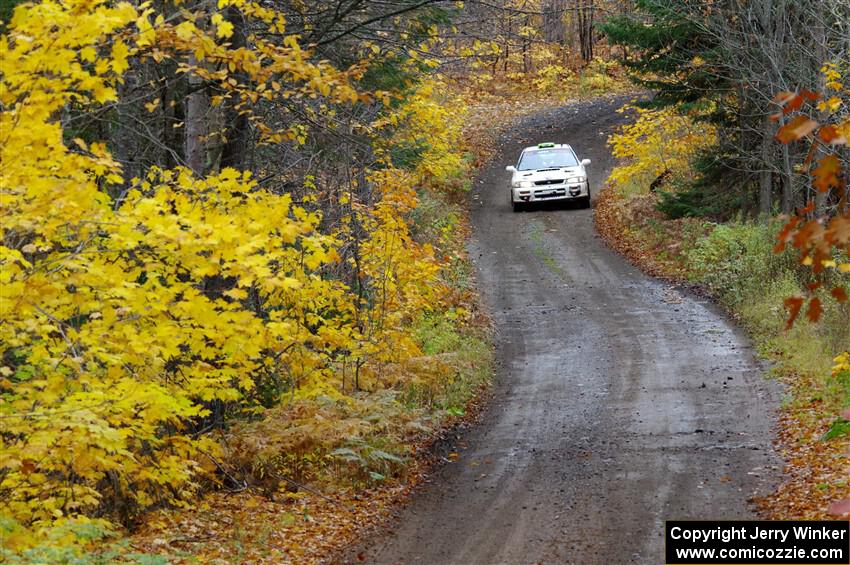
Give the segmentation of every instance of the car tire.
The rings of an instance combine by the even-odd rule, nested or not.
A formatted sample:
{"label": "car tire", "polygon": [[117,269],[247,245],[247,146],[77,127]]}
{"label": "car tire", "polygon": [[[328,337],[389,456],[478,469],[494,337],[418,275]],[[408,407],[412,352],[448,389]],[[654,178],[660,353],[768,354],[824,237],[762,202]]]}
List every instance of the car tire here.
{"label": "car tire", "polygon": [[580,207],[584,209],[590,208],[591,206],[591,196],[588,190],[588,195],[581,199],[580,203]]}
{"label": "car tire", "polygon": [[524,203],[518,202],[512,200],[511,203],[512,211],[516,213],[524,210]]}

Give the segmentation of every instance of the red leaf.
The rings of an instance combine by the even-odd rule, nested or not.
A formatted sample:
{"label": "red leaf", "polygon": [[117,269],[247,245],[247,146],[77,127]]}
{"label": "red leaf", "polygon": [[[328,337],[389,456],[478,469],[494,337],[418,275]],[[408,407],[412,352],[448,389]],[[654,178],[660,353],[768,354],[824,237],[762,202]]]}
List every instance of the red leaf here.
{"label": "red leaf", "polygon": [[[791,240],[793,233],[797,226],[801,221],[799,217],[792,217],[783,227],[777,236],[777,243],[774,248],[775,253],[781,253],[785,248],[787,243]],[[804,214],[801,210],[800,215]]]}
{"label": "red leaf", "polygon": [[844,288],[840,287],[834,287],[830,292],[835,299],[839,302],[845,302],[848,300],[848,296]]}
{"label": "red leaf", "polygon": [[[812,258],[813,262],[812,268],[814,273],[819,273],[825,270],[824,262],[831,260],[832,256],[824,246],[818,242],[812,242],[817,245]],[[819,287],[821,283],[817,283],[817,287]]]}
{"label": "red leaf", "polygon": [[796,98],[799,98],[799,95],[795,92],[783,91],[779,91],[774,97],[772,101],[778,105],[783,107],[792,101]]}
{"label": "red leaf", "polygon": [[850,514],[850,498],[847,498],[832,502],[829,506],[827,512],[832,515],[843,516]]}
{"label": "red leaf", "polygon": [[773,101],[782,107],[782,113],[787,114],[800,108],[803,102],[803,97],[799,94],[792,92],[780,92],[774,97]]}
{"label": "red leaf", "polygon": [[[813,244],[823,239],[825,230],[818,220],[810,220],[804,224],[801,228],[796,231],[793,238],[792,243],[795,248],[803,250],[808,248]],[[805,256],[800,259],[805,260]]]}
{"label": "red leaf", "polygon": [[820,97],[820,94],[806,89],[800,90],[800,96],[811,102],[817,101]]}
{"label": "red leaf", "polygon": [[807,318],[812,322],[815,323],[819,320],[823,311],[819,297],[815,297],[810,300],[809,306],[806,313]]}
{"label": "red leaf", "polygon": [[824,125],[818,132],[818,136],[825,144],[846,144],[847,140],[842,136],[834,125]]}
{"label": "red leaf", "polygon": [[837,188],[842,184],[839,176],[841,172],[841,165],[837,155],[826,155],[818,161],[818,165],[813,172],[814,179],[813,184],[814,188],[819,192],[828,192],[830,188]]}
{"label": "red leaf", "polygon": [[818,126],[817,122],[806,116],[797,116],[790,122],[780,128],[776,135],[776,139],[782,143],[786,144],[804,137],[814,131]]}
{"label": "red leaf", "polygon": [[789,317],[786,324],[786,329],[790,329],[793,325],[795,321],[798,316],[804,301],[802,297],[790,297],[785,299],[784,303],[786,307],[789,311]]}

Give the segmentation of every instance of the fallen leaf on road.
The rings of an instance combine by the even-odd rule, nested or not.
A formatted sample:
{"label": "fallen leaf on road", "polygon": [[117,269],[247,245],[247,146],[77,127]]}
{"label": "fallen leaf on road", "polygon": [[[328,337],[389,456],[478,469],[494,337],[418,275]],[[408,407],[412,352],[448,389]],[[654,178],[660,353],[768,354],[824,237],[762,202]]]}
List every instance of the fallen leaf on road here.
{"label": "fallen leaf on road", "polygon": [[843,516],[850,515],[850,498],[847,498],[830,503],[827,512],[830,514],[838,516]]}

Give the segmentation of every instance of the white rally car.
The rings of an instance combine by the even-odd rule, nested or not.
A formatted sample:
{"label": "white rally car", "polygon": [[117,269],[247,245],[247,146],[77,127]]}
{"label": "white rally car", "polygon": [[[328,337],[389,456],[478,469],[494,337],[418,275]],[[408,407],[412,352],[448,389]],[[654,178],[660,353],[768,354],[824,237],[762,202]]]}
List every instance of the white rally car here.
{"label": "white rally car", "polygon": [[506,170],[512,173],[510,188],[510,199],[513,210],[518,211],[530,203],[551,201],[578,200],[583,208],[589,207],[591,196],[585,167],[592,162],[588,159],[578,160],[572,148],[567,144],[541,143],[535,146],[528,147],[523,150],[516,166],[507,166]]}

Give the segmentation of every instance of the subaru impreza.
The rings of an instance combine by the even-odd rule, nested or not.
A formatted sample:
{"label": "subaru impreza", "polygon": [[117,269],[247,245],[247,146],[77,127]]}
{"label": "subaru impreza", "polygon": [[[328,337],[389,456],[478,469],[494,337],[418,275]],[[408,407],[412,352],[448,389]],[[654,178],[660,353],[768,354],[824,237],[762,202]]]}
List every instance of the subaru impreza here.
{"label": "subaru impreza", "polygon": [[510,184],[510,202],[514,211],[520,211],[530,204],[542,202],[572,200],[578,201],[583,208],[590,207],[591,196],[585,167],[591,164],[590,159],[579,160],[571,147],[567,144],[541,143],[535,146],[528,147],[523,150],[515,166],[507,166],[506,170],[512,173]]}

